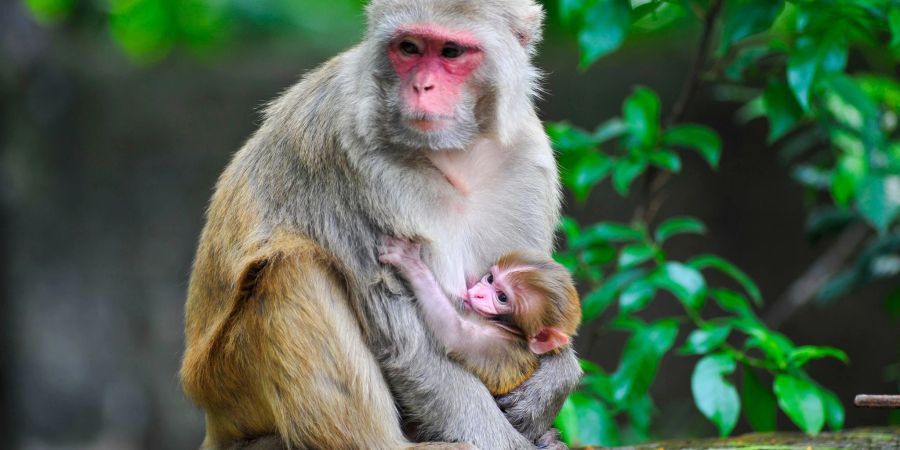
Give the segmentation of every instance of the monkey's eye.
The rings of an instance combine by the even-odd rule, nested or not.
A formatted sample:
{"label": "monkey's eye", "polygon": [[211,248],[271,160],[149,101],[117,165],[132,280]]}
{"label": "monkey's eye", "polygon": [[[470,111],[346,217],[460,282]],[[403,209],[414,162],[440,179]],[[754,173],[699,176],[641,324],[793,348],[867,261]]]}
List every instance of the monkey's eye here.
{"label": "monkey's eye", "polygon": [[461,56],[465,53],[465,49],[457,44],[453,43],[449,43],[444,46],[441,53],[442,57],[449,59],[453,59],[457,58]]}
{"label": "monkey's eye", "polygon": [[487,282],[490,284],[492,284],[494,280],[492,273],[487,276]]}
{"label": "monkey's eye", "polygon": [[412,55],[420,53],[419,48],[416,44],[407,40],[401,41],[398,47],[401,52],[406,55]]}
{"label": "monkey's eye", "polygon": [[500,291],[498,291],[498,300],[501,304],[505,304],[508,302],[508,298],[506,294],[504,292]]}

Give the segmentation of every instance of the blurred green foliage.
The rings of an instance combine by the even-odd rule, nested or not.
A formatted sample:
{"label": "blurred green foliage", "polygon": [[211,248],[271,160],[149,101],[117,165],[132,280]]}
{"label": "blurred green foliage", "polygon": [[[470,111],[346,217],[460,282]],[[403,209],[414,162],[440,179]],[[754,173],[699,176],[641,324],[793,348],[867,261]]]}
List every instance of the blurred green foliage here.
{"label": "blurred green foliage", "polygon": [[299,34],[315,45],[331,50],[347,46],[357,38],[363,22],[362,7],[364,0],[98,0],[91,2],[81,2],[74,0],[24,0],[24,4],[36,19],[47,24],[74,22],[96,24],[107,27],[112,38],[130,58],[139,63],[152,63],[160,60],[176,49],[183,48],[197,55],[205,54],[235,43],[248,34]]}
{"label": "blurred green foliage", "polygon": [[[614,445],[652,439],[655,406],[649,392],[664,356],[672,353],[697,360],[690,387],[696,407],[724,436],[732,433],[741,415],[754,430],[774,431],[779,408],[799,428],[810,433],[843,427],[844,409],[836,395],[806,375],[805,364],[819,358],[834,358],[847,363],[847,355],[834,348],[798,345],[764,324],[754,312],[764,298],[748,274],[714,254],[673,261],[666,252],[668,243],[684,234],[706,234],[706,225],[686,215],[655,221],[660,199],[656,185],[681,171],[684,152],[695,152],[715,170],[724,150],[718,132],[704,125],[681,122],[684,105],[700,82],[714,87],[720,101],[743,103],[735,119],[742,123],[764,118],[769,124],[768,143],[779,148],[796,181],[809,190],[809,236],[817,238],[833,235],[861,222],[873,229],[867,247],[853,264],[827,284],[817,295],[826,302],[870,282],[900,274],[900,139],[900,87],[895,72],[900,56],[900,2],[893,0],[562,0],[546,2],[555,20],[571,31],[582,53],[578,65],[584,69],[620,48],[628,39],[680,27],[700,26],[705,30],[698,45],[698,68],[682,99],[668,111],[652,89],[637,86],[621,107],[621,116],[604,120],[593,130],[584,130],[565,123],[548,123],[547,130],[558,153],[563,182],[581,205],[597,185],[608,180],[622,197],[643,189],[646,198],[630,223],[580,224],[568,217],[560,225],[567,244],[556,255],[589,289],[583,299],[585,322],[612,317],[604,327],[629,335],[615,371],[582,360],[586,375],[580,388],[566,402],[556,422],[569,445]],[[153,63],[182,48],[200,56],[254,34],[299,34],[315,44],[333,50],[353,43],[362,26],[361,0],[35,0],[23,0],[35,19],[50,26],[74,22],[105,28],[121,49],[137,63]],[[653,302],[673,297],[681,306],[682,314],[648,321],[640,316]],[[891,314],[900,315],[900,289],[884,303]],[[725,285],[712,284],[711,271],[731,280]],[[900,381],[900,369],[892,367],[888,375]]]}
{"label": "blurred green foliage", "polygon": [[[900,274],[900,143],[897,139],[899,86],[894,71],[900,61],[900,2],[884,0],[777,1],[773,0],[558,0],[560,20],[573,31],[581,51],[581,68],[618,49],[628,37],[690,21],[702,23],[697,65],[680,103],[688,100],[699,82],[716,86],[720,100],[744,102],[737,119],[744,123],[760,117],[769,121],[769,144],[782,148],[783,160],[792,167],[794,178],[810,191],[809,233],[816,238],[837,233],[856,223],[865,223],[874,230],[867,246],[853,265],[822,288],[818,295],[822,300],[835,298],[871,281]],[[631,334],[615,372],[584,361],[585,382],[567,402],[556,423],[570,445],[616,445],[650,438],[653,404],[649,394],[661,357],[674,349],[681,328],[688,334],[676,353],[698,358],[690,385],[697,408],[725,436],[735,429],[741,410],[753,430],[774,431],[778,407],[799,428],[809,433],[842,428],[845,411],[836,395],[810,378],[803,367],[811,360],[831,357],[848,363],[847,355],[834,348],[796,345],[785,336],[767,327],[752,310],[763,301],[759,290],[747,274],[715,255],[703,255],[679,262],[666,257],[666,240],[681,233],[705,233],[705,225],[690,217],[669,218],[652,230],[650,224],[662,198],[652,186],[631,223],[598,223],[584,226],[567,217],[561,227],[568,241],[557,257],[591,288],[582,301],[587,322],[616,307],[608,327]],[[564,183],[579,201],[585,200],[595,186],[608,178],[617,192],[626,197],[637,180],[650,187],[682,169],[679,148],[697,151],[715,170],[723,148],[716,131],[701,125],[679,123],[684,104],[677,104],[665,119],[656,93],[640,86],[624,102],[622,116],[604,121],[593,133],[561,122],[546,127],[558,151]],[[665,291],[682,304],[682,315],[645,322],[636,315]],[[713,269],[727,275],[740,290],[708,284],[705,272]],[[896,293],[885,304],[896,310]],[[627,424],[624,436],[617,431],[620,422]],[[733,380],[742,373],[740,391]]]}

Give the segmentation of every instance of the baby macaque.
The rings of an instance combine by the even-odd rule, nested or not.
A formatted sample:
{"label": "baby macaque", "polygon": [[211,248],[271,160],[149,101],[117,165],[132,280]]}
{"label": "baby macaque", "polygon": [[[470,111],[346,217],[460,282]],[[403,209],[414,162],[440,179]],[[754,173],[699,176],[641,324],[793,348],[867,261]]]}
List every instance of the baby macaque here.
{"label": "baby macaque", "polygon": [[432,272],[422,261],[420,244],[387,236],[379,249],[380,262],[394,266],[408,283],[422,308],[427,323],[450,357],[460,363],[479,378],[495,396],[506,394],[530,377],[539,364],[539,355],[567,346],[578,327],[581,317],[580,302],[571,277],[566,269],[548,257],[536,254],[515,252],[502,256],[486,275],[469,287],[462,300],[461,310],[454,305],[438,284]]}

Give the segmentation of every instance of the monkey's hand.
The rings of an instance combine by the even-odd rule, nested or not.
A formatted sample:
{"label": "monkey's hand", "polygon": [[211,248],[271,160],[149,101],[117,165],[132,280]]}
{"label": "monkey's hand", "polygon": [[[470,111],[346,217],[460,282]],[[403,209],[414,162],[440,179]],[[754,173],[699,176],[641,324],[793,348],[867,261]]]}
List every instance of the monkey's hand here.
{"label": "monkey's hand", "polygon": [[555,429],[551,429],[543,434],[535,443],[538,450],[568,450],[566,444],[561,441],[559,431]]}
{"label": "monkey's hand", "polygon": [[391,265],[397,268],[401,275],[410,280],[421,275],[428,270],[421,258],[421,244],[417,242],[389,236],[385,236],[378,247],[379,259],[382,263]]}
{"label": "monkey's hand", "polygon": [[547,433],[566,398],[576,387],[583,374],[574,351],[569,347],[555,354],[542,357],[540,366],[531,377],[513,391],[499,398],[497,402],[512,425],[529,440],[536,441]]}

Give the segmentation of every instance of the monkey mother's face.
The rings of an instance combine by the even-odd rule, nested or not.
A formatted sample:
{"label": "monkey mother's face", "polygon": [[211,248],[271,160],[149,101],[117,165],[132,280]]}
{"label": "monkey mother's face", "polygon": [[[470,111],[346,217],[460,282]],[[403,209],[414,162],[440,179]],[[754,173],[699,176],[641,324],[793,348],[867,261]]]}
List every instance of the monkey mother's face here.
{"label": "monkey mother's face", "polygon": [[473,140],[478,131],[478,125],[475,110],[478,97],[474,91],[476,83],[472,82],[473,74],[482,64],[484,56],[480,42],[471,33],[430,25],[413,25],[399,28],[388,44],[387,54],[397,80],[392,113],[397,131],[393,137],[406,145],[436,149],[464,148]]}

